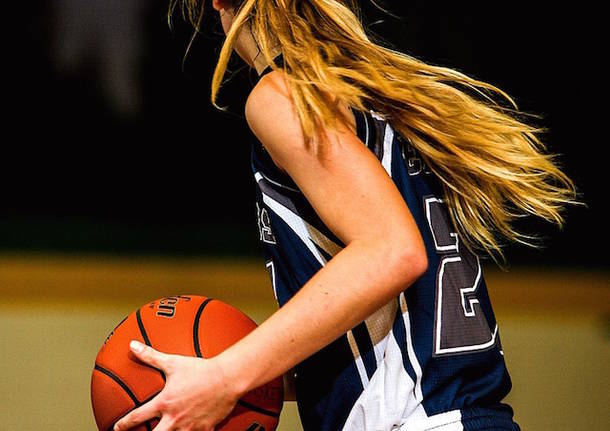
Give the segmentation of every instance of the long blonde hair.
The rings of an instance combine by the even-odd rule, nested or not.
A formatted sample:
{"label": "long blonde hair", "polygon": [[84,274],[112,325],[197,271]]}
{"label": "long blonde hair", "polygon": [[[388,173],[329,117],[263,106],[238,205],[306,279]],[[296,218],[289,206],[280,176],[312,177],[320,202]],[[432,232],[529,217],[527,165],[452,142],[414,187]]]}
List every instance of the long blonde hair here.
{"label": "long blonde hair", "polygon": [[[363,28],[360,9],[354,0],[232,0],[236,11],[233,22],[222,47],[212,81],[211,99],[214,106],[237,37],[242,28],[251,31],[266,62],[276,69],[273,58],[278,49],[283,55],[285,76],[307,142],[314,142],[315,132],[323,127],[335,128],[339,110],[329,101],[328,94],[357,109],[366,111],[370,109],[383,115],[397,133],[408,139],[418,151],[431,171],[440,179],[450,216],[465,245],[473,249],[483,250],[496,260],[504,258],[501,238],[536,246],[536,237],[517,230],[514,226],[515,219],[530,213],[563,227],[563,209],[567,203],[578,203],[575,185],[558,166],[555,155],[547,153],[545,146],[538,137],[545,129],[526,124],[520,117],[535,115],[520,112],[512,98],[495,86],[472,78],[458,71],[425,63],[406,54],[372,41]],[[202,21],[204,4],[202,0],[171,0],[169,15],[178,1],[197,31]],[[494,95],[508,101],[512,107],[502,106]]]}

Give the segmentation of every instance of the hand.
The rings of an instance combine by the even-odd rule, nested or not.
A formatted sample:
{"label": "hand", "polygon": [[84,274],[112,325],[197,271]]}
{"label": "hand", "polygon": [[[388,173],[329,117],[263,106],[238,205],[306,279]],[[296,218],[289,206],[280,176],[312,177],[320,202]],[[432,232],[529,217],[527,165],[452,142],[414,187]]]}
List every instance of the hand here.
{"label": "hand", "polygon": [[115,424],[114,431],[125,431],[154,418],[162,418],[154,431],[210,431],[231,412],[241,395],[230,383],[218,362],[214,359],[207,359],[163,353],[134,340],[130,343],[130,348],[137,358],[151,366],[163,371],[166,377],[166,383],[160,393],[147,403],[131,411]]}

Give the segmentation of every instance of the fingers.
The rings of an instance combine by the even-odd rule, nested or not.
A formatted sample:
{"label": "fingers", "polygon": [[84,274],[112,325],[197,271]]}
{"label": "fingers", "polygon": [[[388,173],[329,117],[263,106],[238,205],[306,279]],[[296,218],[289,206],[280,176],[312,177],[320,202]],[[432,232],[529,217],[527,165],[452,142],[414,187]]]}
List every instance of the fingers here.
{"label": "fingers", "polygon": [[154,397],[151,401],[133,410],[116,423],[112,431],[125,431],[156,417],[161,417],[161,413],[158,404],[158,399]]}
{"label": "fingers", "polygon": [[168,418],[170,417],[162,417],[161,420],[154,428],[155,431],[171,431],[173,426],[173,422]]}
{"label": "fingers", "polygon": [[136,340],[132,340],[130,343],[130,348],[136,357],[142,361],[156,368],[166,372],[169,365],[171,355],[166,354],[158,351]]}
{"label": "fingers", "polygon": [[[163,416],[160,421],[154,428],[155,431],[174,431],[176,423],[168,416]],[[113,429],[113,431],[125,431],[146,421],[146,420],[134,422],[124,422],[128,425],[124,425],[123,421],[128,418],[125,416],[121,421],[117,423]],[[201,428],[200,431],[214,431],[216,427],[210,427],[208,428]],[[158,417],[157,415],[152,417]]]}

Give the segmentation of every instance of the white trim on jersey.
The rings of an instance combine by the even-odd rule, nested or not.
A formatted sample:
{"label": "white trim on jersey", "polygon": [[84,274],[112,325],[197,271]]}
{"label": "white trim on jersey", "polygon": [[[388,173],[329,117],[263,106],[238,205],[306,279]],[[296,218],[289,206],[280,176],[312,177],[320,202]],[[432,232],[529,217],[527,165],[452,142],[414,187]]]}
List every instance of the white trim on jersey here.
{"label": "white trim on jersey", "polygon": [[289,225],[300,238],[312,254],[322,266],[326,263],[326,259],[315,246],[308,234],[308,224],[301,218],[273,199],[265,195],[263,195],[264,202]]}
{"label": "white trim on jersey", "polygon": [[270,272],[272,285],[274,296],[276,300],[277,302],[278,300],[278,296],[276,288],[276,284],[275,269],[272,259],[265,264],[266,268],[268,268]]}
{"label": "white trim on jersey", "polygon": [[436,197],[429,197],[425,199],[425,211],[426,217],[430,231],[432,235],[436,250],[442,252],[454,251],[459,253],[459,238],[456,232],[449,232],[450,237],[455,238],[455,244],[448,245],[444,246],[439,245],[436,236],[435,231],[432,226],[431,213],[430,205],[432,202],[436,202],[444,206],[444,200]]}
{"label": "white trim on jersey", "polygon": [[[468,309],[465,301],[468,294],[476,292],[482,275],[482,270],[479,259],[476,255],[478,271],[474,282],[472,286],[468,287],[460,288],[461,303],[463,310],[465,316],[470,317],[474,317],[476,312],[475,311],[474,304],[480,304],[479,299],[475,298],[471,298],[468,300],[469,310]],[[443,260],[443,270],[445,263]]]}
{"label": "white trim on jersey", "polygon": [[363,387],[366,388],[369,383],[369,380],[364,363],[354,336],[352,330],[349,330],[347,333],[348,342],[355,360],[356,365]]}
{"label": "white trim on jersey", "polygon": [[332,257],[333,257],[342,250],[343,247],[340,246],[330,239],[325,235],[314,227],[305,222],[307,224],[310,237],[313,242],[319,247]]}
{"label": "white trim on jersey", "polygon": [[369,110],[370,113],[372,117],[381,121],[385,121],[386,120],[384,116],[377,112],[373,110]]}
{"label": "white trim on jersey", "polygon": [[257,171],[254,175],[257,182],[264,178],[266,180],[273,184],[285,189],[289,190],[294,192],[301,193],[301,191],[297,189],[287,186],[273,180],[272,180],[263,174]]}
{"label": "white trim on jersey", "polygon": [[464,429],[462,422],[462,415],[460,410],[454,410],[434,415],[433,415],[424,419],[411,420],[410,418],[402,422],[396,427],[390,429],[394,431],[463,431]]}
{"label": "white trim on jersey", "polygon": [[[438,278],[439,282],[438,285],[437,299],[438,303],[436,312],[437,314],[436,338],[435,353],[438,354],[457,353],[461,352],[483,350],[495,344],[498,330],[498,325],[496,324],[493,332],[489,341],[480,344],[463,346],[450,348],[441,348],[442,313],[443,287],[442,282],[446,264],[450,262],[456,262],[461,261],[462,257],[457,256],[453,257],[446,257],[441,261]],[[465,315],[471,317],[475,315],[474,310],[474,303],[480,303],[478,299],[469,300],[469,304],[472,308],[472,312],[467,311],[464,300],[465,293],[473,292],[477,289],[481,276],[481,267],[477,256],[478,272],[475,281],[471,288],[461,288],[460,291],[462,299],[461,304],[463,308]]]}
{"label": "white trim on jersey", "polygon": [[322,255],[316,246],[317,245],[333,257],[341,248],[316,229],[295,213],[278,202],[274,199],[263,193],[263,200],[266,205],[288,224],[289,227],[296,233],[320,264],[323,265],[327,262],[326,258]]}
{"label": "white trim on jersey", "polygon": [[422,377],[422,370],[414,349],[412,338],[410,320],[404,291],[399,294],[400,309],[405,327],[408,357],[416,376],[414,397],[420,402],[424,401],[421,387]]}
{"label": "white trim on jersey", "polygon": [[493,333],[491,334],[491,338],[488,342],[476,345],[463,346],[459,347],[442,349],[438,348],[436,352],[438,354],[454,353],[470,351],[483,350],[489,348],[495,344],[498,331],[498,326],[496,323]]}
{"label": "white trim on jersey", "polygon": [[392,150],[392,145],[394,137],[394,132],[389,123],[386,123],[385,131],[384,134],[383,153],[381,162],[387,173],[391,178]]}
{"label": "white trim on jersey", "polygon": [[368,146],[369,144],[369,127],[368,120],[366,117],[366,115],[364,115],[363,118],[365,125],[366,131],[365,140],[364,144]]}

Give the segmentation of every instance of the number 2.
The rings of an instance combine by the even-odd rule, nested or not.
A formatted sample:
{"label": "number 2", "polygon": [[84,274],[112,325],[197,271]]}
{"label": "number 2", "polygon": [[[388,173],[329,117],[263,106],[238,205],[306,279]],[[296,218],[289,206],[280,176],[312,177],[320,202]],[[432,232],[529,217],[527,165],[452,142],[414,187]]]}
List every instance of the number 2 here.
{"label": "number 2", "polygon": [[477,292],[481,279],[481,267],[478,257],[465,247],[460,248],[458,233],[452,232],[446,210],[441,199],[430,196],[424,198],[425,212],[436,250],[442,256],[436,280],[436,303],[434,333],[434,356],[458,354],[484,350],[492,347],[496,343],[497,324],[492,333],[477,296]]}

